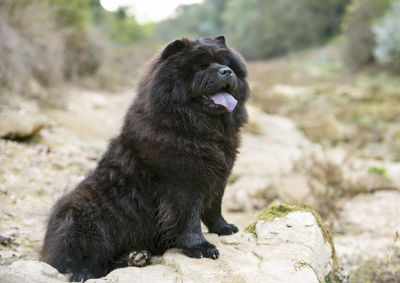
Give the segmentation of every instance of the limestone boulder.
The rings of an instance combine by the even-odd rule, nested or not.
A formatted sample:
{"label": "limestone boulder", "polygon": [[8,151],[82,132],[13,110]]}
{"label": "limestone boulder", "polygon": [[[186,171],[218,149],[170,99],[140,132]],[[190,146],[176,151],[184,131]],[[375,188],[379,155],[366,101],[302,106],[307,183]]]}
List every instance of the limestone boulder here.
{"label": "limestone boulder", "polygon": [[[220,252],[220,258],[214,260],[205,258],[199,259],[190,258],[182,254],[181,250],[173,249],[169,250],[160,257],[154,257],[151,265],[141,268],[131,267],[116,269],[103,278],[87,280],[88,283],[106,283],[113,282],[126,283],[135,282],[139,283],[158,282],[244,282],[252,283],[257,282],[278,283],[295,282],[320,283],[331,272],[333,265],[333,245],[323,225],[311,210],[300,207],[281,205],[279,206],[272,206],[261,214],[258,219],[245,230],[234,235],[219,237],[215,234],[205,234],[207,239],[212,243],[216,245]],[[10,265],[0,267],[0,283],[43,282],[58,283],[67,281],[68,277],[59,273],[52,267],[43,262],[33,261],[17,261]]]}

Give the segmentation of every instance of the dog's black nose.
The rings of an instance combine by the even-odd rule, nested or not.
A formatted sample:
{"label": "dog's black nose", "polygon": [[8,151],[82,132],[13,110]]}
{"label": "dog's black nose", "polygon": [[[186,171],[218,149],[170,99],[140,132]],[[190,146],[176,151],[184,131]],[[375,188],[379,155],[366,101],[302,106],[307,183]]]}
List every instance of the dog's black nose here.
{"label": "dog's black nose", "polygon": [[220,69],[219,68],[218,74],[222,76],[226,76],[227,77],[232,76],[233,71],[228,67],[224,67]]}

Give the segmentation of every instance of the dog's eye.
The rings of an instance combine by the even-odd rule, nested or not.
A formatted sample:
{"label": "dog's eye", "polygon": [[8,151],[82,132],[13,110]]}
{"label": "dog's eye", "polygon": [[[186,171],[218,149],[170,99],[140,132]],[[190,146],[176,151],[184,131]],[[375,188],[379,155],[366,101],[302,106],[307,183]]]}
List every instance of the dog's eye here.
{"label": "dog's eye", "polygon": [[201,69],[205,69],[206,68],[210,65],[211,61],[211,59],[209,55],[205,54],[198,54],[195,58],[195,62]]}
{"label": "dog's eye", "polygon": [[227,56],[220,56],[218,57],[217,57],[216,61],[220,64],[227,66],[229,66],[230,68],[231,62],[231,61],[229,57]]}

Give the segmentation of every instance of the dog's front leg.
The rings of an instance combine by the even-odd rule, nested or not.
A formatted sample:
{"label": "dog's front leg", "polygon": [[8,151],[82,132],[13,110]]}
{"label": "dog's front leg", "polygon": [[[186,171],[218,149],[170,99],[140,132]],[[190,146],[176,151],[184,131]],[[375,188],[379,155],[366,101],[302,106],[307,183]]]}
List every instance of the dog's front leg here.
{"label": "dog's front leg", "polygon": [[[201,230],[200,211],[200,207],[201,199],[194,194],[186,194],[183,193],[179,194],[180,200],[176,208],[179,213],[180,232],[176,241],[176,247],[183,249],[183,253],[189,257],[200,258],[205,257],[215,259],[219,257],[219,252],[217,248],[206,240],[203,235]],[[183,205],[179,207],[179,203]]]}
{"label": "dog's front leg", "polygon": [[226,183],[225,182],[221,184],[223,185],[216,186],[215,190],[216,192],[213,199],[203,202],[202,209],[201,218],[204,223],[208,228],[210,233],[215,233],[219,235],[230,235],[238,232],[238,228],[234,224],[230,224],[226,222],[221,213],[221,207],[222,199]]}

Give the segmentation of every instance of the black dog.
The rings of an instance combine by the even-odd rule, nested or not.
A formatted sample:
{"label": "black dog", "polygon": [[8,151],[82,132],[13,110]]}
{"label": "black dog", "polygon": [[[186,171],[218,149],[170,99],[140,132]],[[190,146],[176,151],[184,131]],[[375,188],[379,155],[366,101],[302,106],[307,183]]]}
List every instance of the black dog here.
{"label": "black dog", "polygon": [[205,38],[192,41],[185,39],[175,41],[167,45],[162,52],[153,59],[147,73],[140,81],[137,97],[127,113],[121,133],[111,141],[108,149],[99,162],[97,168],[71,192],[58,201],[51,214],[42,252],[42,259],[64,273],[72,273],[71,280],[84,280],[103,276],[115,268],[130,264],[139,266],[148,264],[152,254],[161,254],[167,249],[173,247],[181,248],[187,256],[199,258],[204,257],[216,259],[220,254],[215,246],[206,241],[202,233],[200,223],[201,219],[211,232],[221,235],[229,235],[238,231],[237,227],[226,222],[221,214],[221,201],[228,176],[232,168],[239,143],[239,128],[248,120],[244,104],[249,94],[244,62],[238,54],[226,46],[224,36]]}

